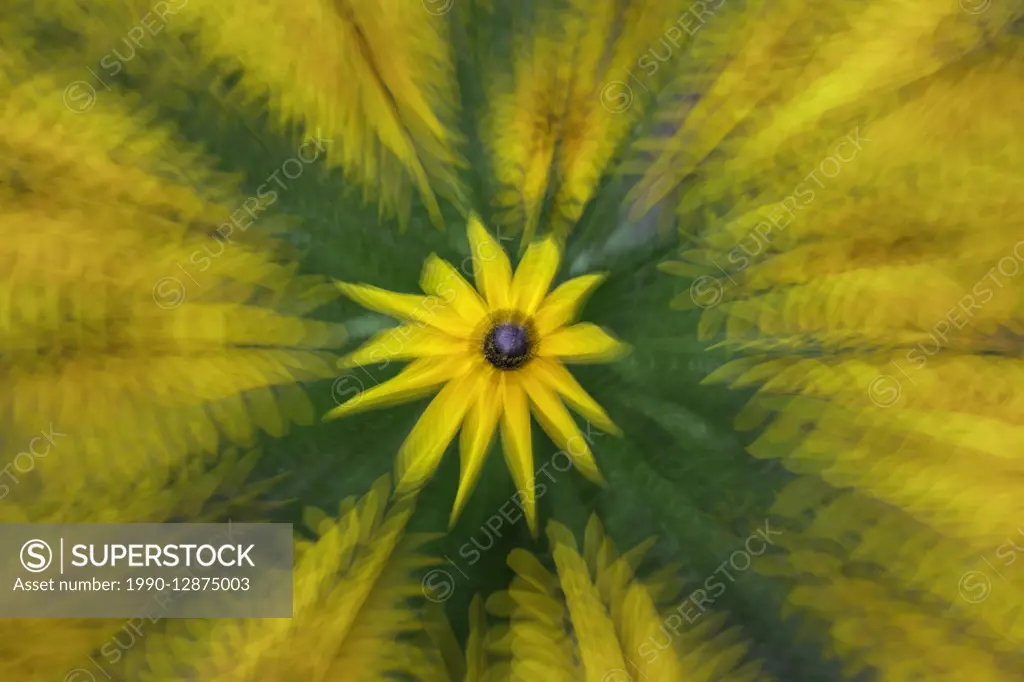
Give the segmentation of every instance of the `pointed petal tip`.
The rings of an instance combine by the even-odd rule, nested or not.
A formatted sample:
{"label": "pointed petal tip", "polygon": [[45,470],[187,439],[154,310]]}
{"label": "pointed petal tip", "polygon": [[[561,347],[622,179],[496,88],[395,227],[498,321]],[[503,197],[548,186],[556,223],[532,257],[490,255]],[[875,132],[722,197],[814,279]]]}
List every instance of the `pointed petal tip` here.
{"label": "pointed petal tip", "polygon": [[453,504],[449,520],[449,533],[457,524],[465,508],[474,486],[466,488],[466,479],[460,475],[459,488],[456,494],[456,498]]}
{"label": "pointed petal tip", "polygon": [[614,423],[610,421],[602,427],[597,427],[606,433],[615,437],[621,438],[625,436],[623,430]]}
{"label": "pointed petal tip", "polygon": [[481,232],[488,233],[479,214],[472,212],[467,219],[467,231],[472,238],[474,232]]}
{"label": "pointed petal tip", "polygon": [[464,505],[461,505],[453,508],[450,514],[448,525],[448,533],[451,533],[455,528],[460,520]]}
{"label": "pointed petal tip", "polygon": [[608,485],[607,481],[599,469],[594,468],[589,470],[577,468],[584,477],[589,481],[600,487],[607,487]]}
{"label": "pointed petal tip", "polygon": [[528,518],[528,526],[531,536],[532,540],[539,540],[539,528],[537,522],[535,518]]}
{"label": "pointed petal tip", "polygon": [[542,239],[542,243],[546,249],[547,248],[554,249],[560,258],[564,255],[561,241],[553,234],[549,233]]}
{"label": "pointed petal tip", "polygon": [[588,447],[585,452],[580,455],[573,455],[575,469],[588,481],[600,487],[607,487],[607,482],[600,470],[596,461],[593,457],[592,449]]}
{"label": "pointed petal tip", "polygon": [[448,532],[451,532],[457,524],[465,508],[468,497],[468,494],[462,490],[462,480],[460,480],[460,490],[458,491],[450,513],[448,527]]}

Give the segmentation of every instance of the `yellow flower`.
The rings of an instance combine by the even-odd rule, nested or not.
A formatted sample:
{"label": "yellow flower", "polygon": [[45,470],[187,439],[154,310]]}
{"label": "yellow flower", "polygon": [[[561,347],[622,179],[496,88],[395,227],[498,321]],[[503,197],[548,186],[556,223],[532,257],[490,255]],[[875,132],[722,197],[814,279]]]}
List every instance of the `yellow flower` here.
{"label": "yellow flower", "polygon": [[622,355],[627,347],[593,324],[582,323],[570,326],[587,295],[605,278],[594,273],[567,281],[547,295],[562,258],[553,238],[531,244],[513,276],[508,257],[475,216],[470,218],[468,227],[477,291],[448,263],[433,255],[425,263],[419,283],[427,296],[393,293],[362,284],[337,283],[343,293],[363,306],[407,322],[381,333],[339,363],[344,368],[399,359],[412,361],[399,375],[352,398],[327,415],[327,419],[419,398],[442,387],[400,449],[397,464],[397,495],[419,490],[431,476],[460,426],[461,479],[450,521],[453,525],[478,477],[495,431],[500,421],[501,443],[531,529],[536,534],[536,514],[531,482],[533,472],[530,409],[553,442],[570,454],[582,474],[599,485],[604,482],[583,436],[562,400],[602,431],[619,434],[619,430],[561,363],[607,362]]}
{"label": "yellow flower", "polygon": [[421,632],[421,623],[408,601],[423,592],[417,572],[441,562],[422,553],[420,548],[431,536],[407,534],[406,526],[415,509],[413,499],[389,501],[391,481],[384,475],[362,497],[341,500],[337,516],[308,506],[302,516],[303,533],[296,538],[293,589],[293,617],[285,619],[176,619],[161,631],[146,632],[144,643],[127,652],[123,678],[149,682],[194,679],[209,682],[374,682],[385,679],[429,680],[426,674],[437,668],[428,651],[420,649],[413,638]]}
{"label": "yellow flower", "polygon": [[[761,663],[748,657],[749,647],[737,628],[726,628],[726,613],[710,610],[700,619],[684,625],[681,615],[683,582],[666,569],[641,581],[636,571],[656,540],[652,538],[625,552],[619,552],[596,515],[591,516],[584,532],[582,549],[569,528],[552,520],[546,525],[553,566],[521,548],[512,550],[506,561],[515,575],[508,590],[492,593],[486,600],[485,613],[475,601],[470,610],[471,637],[467,645],[467,667],[488,672],[477,679],[517,682],[678,682],[685,680],[713,680],[717,682],[761,682],[769,678],[760,672]],[[493,625],[486,626],[486,614],[498,617]],[[477,640],[484,639],[487,646],[480,647]]]}

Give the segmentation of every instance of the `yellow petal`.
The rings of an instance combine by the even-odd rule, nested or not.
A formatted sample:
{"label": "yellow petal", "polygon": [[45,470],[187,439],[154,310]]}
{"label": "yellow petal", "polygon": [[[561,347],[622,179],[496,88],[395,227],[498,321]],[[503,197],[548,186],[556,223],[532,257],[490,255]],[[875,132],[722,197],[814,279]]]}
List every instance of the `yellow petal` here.
{"label": "yellow petal", "polygon": [[526,315],[532,316],[538,309],[548,292],[560,264],[560,253],[557,244],[553,238],[549,237],[530,245],[516,270],[511,286],[511,305]]}
{"label": "yellow petal", "polygon": [[589,422],[604,432],[619,436],[623,433],[613,422],[605,411],[583,388],[560,362],[547,358],[535,358],[529,366],[528,370],[535,378],[554,390],[565,399],[572,408]]}
{"label": "yellow petal", "polygon": [[500,383],[496,371],[485,368],[478,392],[472,399],[473,404],[467,413],[460,440],[460,456],[461,468],[459,486],[451,515],[449,528],[453,527],[478,480],[501,413],[501,397],[499,393]]}
{"label": "yellow petal", "polygon": [[503,410],[501,418],[501,439],[504,456],[522,502],[523,510],[532,534],[536,535],[538,531],[535,494],[533,488],[534,468],[532,450],[530,415],[526,394],[518,378],[508,373],[503,373],[500,377],[500,387]]}
{"label": "yellow petal", "polygon": [[425,293],[437,296],[448,306],[464,319],[476,326],[487,313],[484,302],[476,291],[452,265],[432,254],[425,263],[420,278],[420,285]]}
{"label": "yellow petal", "polygon": [[350,299],[366,308],[397,319],[429,325],[454,336],[467,337],[473,333],[474,326],[456,313],[437,296],[423,296],[393,292],[369,285],[340,282],[335,281],[336,286]]}
{"label": "yellow petal", "polygon": [[583,323],[560,329],[541,338],[537,351],[539,357],[556,357],[567,363],[595,363],[610,362],[626,354],[630,347],[615,339],[599,327],[589,323]]}
{"label": "yellow petal", "polygon": [[[487,679],[488,665],[487,636],[488,632],[486,611],[483,599],[478,595],[474,595],[469,608],[469,632],[466,643],[466,669],[465,682],[482,682]],[[460,678],[452,676],[456,679]]]}
{"label": "yellow petal", "polygon": [[419,490],[427,483],[435,471],[445,451],[455,435],[469,407],[479,393],[480,375],[475,372],[470,372],[449,382],[431,402],[401,447],[396,460],[396,495],[405,495]]}
{"label": "yellow petal", "polygon": [[[429,394],[437,387],[457,376],[464,374],[469,367],[469,360],[461,355],[452,357],[419,359],[411,363],[393,378],[381,384],[377,384],[366,390],[362,390],[352,398],[325,415],[324,420],[332,419],[382,407],[390,406],[414,400]],[[364,383],[364,377],[355,377],[356,382]],[[372,376],[367,372],[366,380],[373,382]]]}
{"label": "yellow petal", "polygon": [[588,296],[608,275],[603,274],[592,274],[574,278],[560,285],[542,302],[533,320],[538,334],[543,337],[561,327],[575,321],[576,316]]}
{"label": "yellow petal", "polygon": [[477,288],[483,296],[492,311],[510,307],[509,294],[512,276],[511,266],[508,257],[498,242],[492,238],[477,217],[473,214],[468,221],[468,233],[474,267],[474,276]]}
{"label": "yellow petal", "polygon": [[399,360],[432,356],[454,355],[467,352],[467,341],[453,337],[424,325],[404,325],[380,332],[358,349],[338,361],[338,367],[343,368],[359,367]]}
{"label": "yellow petal", "polygon": [[535,591],[550,597],[556,595],[557,577],[548,571],[536,556],[521,548],[515,548],[509,553],[506,563],[516,574],[519,579]]}
{"label": "yellow petal", "polygon": [[549,522],[547,532],[567,608],[577,637],[579,657],[586,674],[586,679],[600,680],[603,673],[605,680],[631,679],[628,675],[621,677],[615,671],[624,671],[626,666],[613,619],[609,614],[599,589],[595,586],[586,562],[580,555],[575,539],[569,529],[556,522]]}
{"label": "yellow petal", "polygon": [[524,373],[522,383],[534,408],[533,412],[545,432],[560,449],[570,456],[571,460],[585,477],[601,486],[605,483],[586,441],[574,420],[554,391],[528,373]]}

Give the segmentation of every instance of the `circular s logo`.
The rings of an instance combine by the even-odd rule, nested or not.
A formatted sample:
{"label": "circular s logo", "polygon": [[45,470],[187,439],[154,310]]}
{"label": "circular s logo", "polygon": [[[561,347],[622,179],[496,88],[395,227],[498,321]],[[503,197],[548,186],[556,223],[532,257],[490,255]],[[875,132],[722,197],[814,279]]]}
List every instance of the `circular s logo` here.
{"label": "circular s logo", "polygon": [[51,565],[53,556],[52,551],[47,543],[38,539],[34,539],[25,543],[22,547],[20,553],[20,560],[23,567],[28,571],[34,573],[38,573],[44,571]]}
{"label": "circular s logo", "polygon": [[721,282],[717,278],[707,275],[698,278],[691,283],[690,290],[690,297],[694,304],[703,309],[706,309],[718,305],[722,300],[724,293],[724,288]]}
{"label": "circular s logo", "polygon": [[165,310],[172,310],[178,308],[184,301],[187,293],[185,287],[180,280],[173,277],[163,277],[154,284],[152,294],[154,302],[161,308]]}
{"label": "circular s logo", "polygon": [[452,8],[454,4],[454,0],[421,0],[423,6],[429,14],[436,16],[442,16],[448,13]]}
{"label": "circular s logo", "polygon": [[351,400],[354,405],[360,399],[364,390],[364,385],[357,377],[350,373],[347,373],[334,380],[331,391],[336,404],[341,405]]}
{"label": "circular s logo", "polygon": [[991,582],[987,575],[979,571],[968,571],[961,576],[958,585],[958,590],[961,598],[970,603],[975,604],[983,602],[987,599],[991,591]]}
{"label": "circular s logo", "polygon": [[976,15],[983,13],[991,6],[991,0],[959,0],[959,4],[962,10],[969,14]]}
{"label": "circular s logo", "polygon": [[88,670],[81,668],[76,668],[69,671],[64,678],[64,682],[96,682],[96,677]]}
{"label": "circular s logo", "polygon": [[421,585],[424,596],[429,600],[435,603],[442,603],[450,599],[454,592],[454,581],[451,576],[447,571],[440,569],[434,569],[429,572],[423,577]]}
{"label": "circular s logo", "polygon": [[87,82],[80,80],[76,80],[68,85],[65,89],[63,95],[63,101],[66,108],[70,111],[77,114],[84,113],[90,110],[95,104],[97,94],[95,88]]}
{"label": "circular s logo", "polygon": [[627,110],[632,106],[634,99],[634,95],[632,90],[628,84],[622,81],[611,81],[606,84],[600,92],[600,100],[603,107],[609,112],[615,114],[621,113]]}
{"label": "circular s logo", "polygon": [[901,385],[897,378],[890,375],[878,375],[873,379],[868,388],[868,394],[871,401],[876,405],[880,407],[888,407],[893,405],[900,400],[901,392]]}

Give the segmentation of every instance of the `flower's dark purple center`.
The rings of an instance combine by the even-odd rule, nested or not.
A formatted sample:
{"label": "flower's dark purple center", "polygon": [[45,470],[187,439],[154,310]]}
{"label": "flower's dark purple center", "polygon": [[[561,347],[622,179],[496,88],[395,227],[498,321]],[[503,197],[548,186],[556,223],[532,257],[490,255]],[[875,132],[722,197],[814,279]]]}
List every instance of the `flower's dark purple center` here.
{"label": "flower's dark purple center", "polygon": [[493,326],[484,339],[484,355],[488,362],[496,368],[502,370],[512,370],[520,368],[530,359],[533,343],[531,331],[527,325],[519,324],[512,322],[503,322]]}

